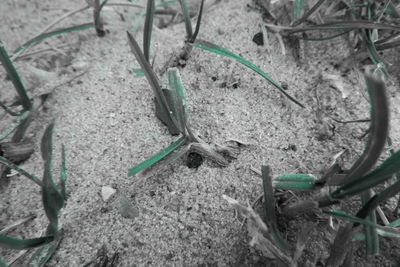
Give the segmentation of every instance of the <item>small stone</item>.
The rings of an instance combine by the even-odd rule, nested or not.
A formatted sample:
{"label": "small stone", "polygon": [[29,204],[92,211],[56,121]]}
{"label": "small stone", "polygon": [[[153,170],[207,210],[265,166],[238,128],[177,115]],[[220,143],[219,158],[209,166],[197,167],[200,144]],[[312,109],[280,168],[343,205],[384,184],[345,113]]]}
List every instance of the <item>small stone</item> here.
{"label": "small stone", "polygon": [[113,188],[108,186],[103,186],[101,190],[101,194],[103,201],[107,202],[116,192],[117,191]]}
{"label": "small stone", "polygon": [[139,216],[139,211],[138,207],[131,203],[131,201],[126,197],[122,195],[121,195],[119,199],[118,208],[119,213],[123,216],[122,217],[130,219],[133,219]]}
{"label": "small stone", "polygon": [[188,154],[186,164],[189,168],[198,168],[201,164],[202,166],[203,161],[203,157],[199,154],[195,152],[192,152]]}

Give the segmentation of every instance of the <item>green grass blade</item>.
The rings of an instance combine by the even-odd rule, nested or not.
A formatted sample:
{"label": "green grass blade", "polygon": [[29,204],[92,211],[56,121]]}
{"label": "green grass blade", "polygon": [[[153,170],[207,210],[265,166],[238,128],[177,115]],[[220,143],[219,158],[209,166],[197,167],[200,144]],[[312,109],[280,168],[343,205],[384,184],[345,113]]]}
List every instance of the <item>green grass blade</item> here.
{"label": "green grass blade", "polygon": [[60,182],[61,194],[63,198],[66,202],[67,199],[66,186],[67,175],[66,174],[67,170],[66,163],[66,150],[64,145],[62,145],[61,159],[60,174]]}
{"label": "green grass blade", "polygon": [[382,81],[366,76],[366,83],[370,97],[371,115],[371,120],[369,137],[363,153],[350,169],[348,174],[341,185],[332,195],[336,197],[340,192],[345,190],[352,186],[356,186],[363,178],[362,176],[370,170],[372,166],[376,163],[384,148],[385,147],[389,124],[389,113],[387,100],[385,91],[385,87]]}
{"label": "green grass blade", "polygon": [[87,23],[69,27],[65,28],[57,29],[50,32],[44,33],[28,41],[19,47],[14,51],[14,54],[20,53],[28,47],[33,45],[46,39],[50,37],[61,35],[67,33],[85,30],[93,27],[94,26],[93,22],[89,22],[91,23]]}
{"label": "green grass blade", "polygon": [[22,115],[24,111],[16,112],[15,112],[12,110],[6,105],[2,102],[0,100],[0,107],[4,109],[3,110],[12,116],[20,116]]}
{"label": "green grass blade", "polygon": [[168,72],[168,76],[169,88],[171,89],[172,97],[172,105],[173,113],[180,127],[180,131],[185,134],[185,127],[187,118],[186,115],[185,90],[179,73],[177,69],[175,67],[174,69],[170,69]]}
{"label": "green grass blade", "polygon": [[25,239],[21,239],[12,237],[2,234],[0,234],[0,247],[19,250],[32,248],[40,246],[48,243],[54,240],[54,236],[46,236],[37,238]]}
{"label": "green grass blade", "polygon": [[20,98],[20,100],[24,109],[25,110],[29,110],[32,108],[32,104],[27,94],[27,92],[9,56],[1,40],[0,41],[0,61],[12,82]]}
{"label": "green grass blade", "polygon": [[41,150],[42,156],[45,162],[44,165],[43,183],[42,194],[43,205],[47,216],[49,220],[49,224],[47,229],[47,233],[53,235],[58,235],[58,215],[60,211],[64,204],[64,199],[61,193],[54,182],[52,176],[52,138],[54,123],[51,123],[46,129],[43,135],[41,145]]}
{"label": "green grass blade", "polygon": [[314,182],[306,181],[274,181],[273,185],[274,185],[275,188],[283,189],[284,190],[296,190],[300,191],[305,190],[312,190],[316,187],[315,186]]}
{"label": "green grass blade", "polygon": [[285,181],[290,182],[288,181],[297,182],[303,181],[306,182],[314,182],[315,178],[312,174],[281,174],[274,177],[274,181]]}
{"label": "green grass blade", "polygon": [[187,4],[186,0],[179,0],[179,1],[182,11],[183,16],[186,29],[186,33],[187,35],[186,39],[189,40],[191,40],[193,36],[191,20],[190,13]]}
{"label": "green grass blade", "polygon": [[176,149],[185,143],[186,140],[184,136],[182,137],[181,137],[177,140],[169,145],[169,146],[165,148],[155,155],[139,164],[133,167],[128,170],[128,176],[130,177],[135,175],[141,171],[145,169],[150,167],[160,161],[171,153]]}
{"label": "green grass blade", "polygon": [[151,88],[152,89],[156,99],[156,114],[158,118],[166,124],[171,133],[176,133],[178,128],[178,124],[177,123],[171,114],[167,99],[160,85],[156,75],[153,70],[148,61],[147,61],[138,44],[131,34],[127,32],[130,47],[142,69],[144,72],[145,76],[149,83]]}
{"label": "green grass blade", "polygon": [[304,6],[304,0],[294,0],[293,13],[293,21],[298,20],[302,17],[301,16]]}
{"label": "green grass blade", "polygon": [[201,0],[201,2],[197,18],[196,27],[194,32],[189,42],[193,43],[196,39],[198,35],[200,29],[202,16],[203,12],[204,0]]}
{"label": "green grass blade", "polygon": [[264,194],[264,203],[266,211],[266,221],[268,226],[270,227],[272,236],[281,249],[288,252],[288,246],[286,242],[282,237],[279,231],[277,226],[277,222],[275,210],[275,202],[274,191],[273,187],[272,182],[271,170],[269,166],[262,166],[262,174]]}
{"label": "green grass blade", "polygon": [[154,0],[147,0],[147,4],[145,22],[144,26],[143,39],[143,53],[145,58],[149,63],[150,53],[151,37],[153,24],[155,8],[155,5]]}
{"label": "green grass blade", "polygon": [[138,68],[133,68],[132,70],[131,68],[131,72],[136,76],[140,77],[145,75],[144,71],[142,69]]}
{"label": "green grass blade", "polygon": [[[130,32],[133,33],[133,36],[136,36],[136,34],[140,26],[141,22],[145,16],[146,15],[146,11],[145,10],[141,10],[136,16],[131,25],[131,29]],[[177,3],[178,0],[170,0],[168,1],[160,2],[155,5],[156,8],[161,7],[172,5]]]}
{"label": "green grass blade", "polygon": [[207,41],[201,40],[197,40],[193,45],[197,48],[201,49],[217,54],[230,58],[235,60],[254,71],[260,75],[264,78],[279,90],[287,97],[293,102],[300,106],[300,107],[304,108],[304,106],[288,94],[285,91],[280,84],[275,81],[268,75],[259,68],[245,59],[233,53],[222,47],[220,47]]}
{"label": "green grass blade", "polygon": [[33,119],[35,112],[33,110],[29,112],[25,118],[25,115],[23,121],[22,119],[15,131],[11,139],[12,142],[20,142],[23,138],[29,126],[33,120]]}
{"label": "green grass blade", "polygon": [[[378,253],[379,251],[379,240],[376,228],[375,227],[367,226],[365,224],[364,229],[366,240],[366,253],[369,255],[373,255]],[[365,205],[371,198],[371,190],[367,190],[361,194],[361,200],[363,205]],[[375,210],[371,210],[364,219],[372,223],[376,224],[376,217]]]}
{"label": "green grass blade", "polygon": [[359,211],[356,216],[361,218],[365,218],[369,213],[381,204],[385,203],[389,198],[393,197],[399,193],[400,191],[400,181],[396,181],[395,183],[390,186],[386,188],[378,194],[375,195],[371,198],[370,198],[368,202],[364,203],[363,202],[363,206]]}
{"label": "green grass blade", "polygon": [[7,263],[0,257],[0,267],[9,267]]}
{"label": "green grass blade", "polygon": [[329,210],[327,211],[323,211],[324,213],[335,216],[335,217],[343,219],[351,222],[365,225],[377,228],[377,230],[378,230],[382,231],[385,235],[393,237],[400,237],[400,230],[399,230],[395,228],[386,226],[382,226],[364,219],[354,216],[346,214],[344,211],[338,210]]}
{"label": "green grass blade", "polygon": [[37,177],[31,174],[26,171],[5,158],[0,156],[0,163],[8,168],[12,169],[23,175],[38,185],[42,187],[43,184],[41,180]]}
{"label": "green grass blade", "polygon": [[384,182],[392,177],[396,173],[400,171],[400,149],[392,156],[385,161],[376,169],[360,179],[360,182],[357,184],[344,190],[336,196],[341,197],[348,195],[353,195]]}
{"label": "green grass blade", "polygon": [[58,238],[58,239],[38,249],[31,257],[28,262],[28,265],[34,267],[43,267],[50,259],[56,251],[61,241],[61,238]]}
{"label": "green grass blade", "polygon": [[314,6],[309,9],[301,18],[293,22],[292,25],[294,27],[299,25],[305,21],[321,6],[325,0],[318,0],[318,2],[314,4]]}
{"label": "green grass blade", "polygon": [[351,30],[360,29],[371,29],[386,30],[390,30],[398,32],[400,31],[400,26],[390,24],[378,23],[373,22],[366,20],[353,20],[351,21],[343,21],[331,22],[323,24],[312,26],[290,28],[286,29],[288,34],[292,34],[309,31],[324,30],[346,30],[353,29]]}
{"label": "green grass blade", "polygon": [[20,127],[20,126],[25,120],[29,115],[30,113],[29,111],[25,111],[20,115],[22,116],[17,117],[17,118],[16,122],[11,123],[4,132],[0,134],[0,141],[2,141],[6,138],[13,132]]}

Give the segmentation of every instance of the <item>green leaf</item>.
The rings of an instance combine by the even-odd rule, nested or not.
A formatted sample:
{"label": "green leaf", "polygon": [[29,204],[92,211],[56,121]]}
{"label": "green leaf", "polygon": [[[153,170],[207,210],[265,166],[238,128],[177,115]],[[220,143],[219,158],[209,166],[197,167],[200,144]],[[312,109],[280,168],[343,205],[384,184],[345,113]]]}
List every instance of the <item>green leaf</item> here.
{"label": "green leaf", "polygon": [[145,74],[143,70],[139,68],[133,68],[131,71],[133,74],[139,77],[142,76],[146,75]]}
{"label": "green leaf", "polygon": [[203,10],[204,2],[204,0],[201,0],[201,2],[197,18],[196,27],[194,32],[192,36],[189,40],[189,42],[193,43],[196,39],[200,29],[201,22]]}
{"label": "green leaf", "polygon": [[176,120],[180,127],[180,131],[185,134],[185,127],[187,119],[186,111],[185,94],[185,90],[182,82],[180,76],[179,71],[175,68],[168,70],[168,76],[169,88],[171,89],[172,97],[172,105],[170,105]]}
{"label": "green leaf", "polygon": [[28,265],[34,267],[42,267],[46,264],[56,251],[60,243],[61,239],[62,238],[58,238],[58,239],[38,249],[31,257],[28,262]]}
{"label": "green leaf", "polygon": [[40,246],[48,243],[54,240],[54,236],[46,236],[37,238],[25,239],[21,239],[12,237],[2,234],[0,234],[0,247],[19,250],[32,248]]}
{"label": "green leaf", "polygon": [[288,252],[288,246],[285,240],[282,238],[277,226],[276,214],[275,211],[275,200],[272,182],[271,170],[269,166],[264,166],[263,164],[262,169],[262,174],[264,194],[264,203],[266,211],[266,221],[268,226],[270,227],[272,236],[281,249]]}
{"label": "green leaf", "polygon": [[19,96],[22,103],[23,108],[27,111],[31,109],[32,108],[32,104],[27,94],[27,92],[10,58],[1,40],[0,41],[0,61],[12,82]]}
{"label": "green leaf", "polygon": [[268,75],[259,68],[245,59],[233,53],[222,47],[220,47],[214,44],[207,41],[201,40],[197,40],[197,41],[193,43],[194,47],[198,48],[217,54],[233,59],[254,71],[260,75],[279,90],[287,97],[292,101],[301,107],[304,108],[304,106],[288,94],[285,91],[280,84],[275,81]]}
{"label": "green leaf", "polygon": [[313,182],[315,181],[315,177],[311,174],[281,174],[274,177],[274,181],[283,181],[290,182],[288,181],[297,182],[303,181],[306,182]]}
{"label": "green leaf", "polygon": [[39,178],[34,175],[31,174],[26,171],[5,158],[0,156],[0,163],[8,168],[12,169],[23,175],[38,185],[42,187],[43,183],[42,182]]}
{"label": "green leaf", "polygon": [[[366,238],[366,251],[368,255],[372,255],[380,253],[379,252],[379,240],[376,228],[374,227],[365,225],[364,230]],[[372,194],[370,189],[361,194],[361,200],[363,205],[365,205],[370,199]],[[366,220],[372,223],[376,224],[376,217],[375,210],[371,210],[369,214],[368,213],[365,219]]]}
{"label": "green leaf", "polygon": [[179,0],[180,5],[182,10],[183,18],[184,16],[184,21],[186,29],[187,36],[186,38],[187,40],[191,40],[193,36],[192,28],[191,19],[189,11],[186,0]]}
{"label": "green leaf", "polygon": [[65,202],[67,200],[66,185],[66,181],[67,177],[66,172],[67,172],[66,163],[66,152],[65,147],[66,146],[62,145],[62,150],[60,172],[60,180],[61,194]]}
{"label": "green leaf", "polygon": [[11,115],[12,116],[20,116],[22,115],[24,111],[16,112],[15,112],[2,102],[0,100],[0,107],[4,109],[4,111]]}
{"label": "green leaf", "polygon": [[149,63],[150,46],[151,42],[151,38],[153,23],[155,9],[155,5],[154,0],[147,0],[147,4],[145,22],[144,26],[143,39],[143,53],[145,58]]}
{"label": "green leaf", "polygon": [[20,53],[28,47],[33,45],[41,41],[50,37],[61,35],[67,33],[85,30],[93,27],[95,25],[91,22],[89,23],[81,24],[74,26],[63,28],[57,29],[50,32],[44,33],[28,41],[19,47],[14,51],[14,54]]}
{"label": "green leaf", "polygon": [[297,20],[300,19],[302,12],[302,11],[304,7],[304,0],[294,0],[293,13],[293,20]]}
{"label": "green leaf", "polygon": [[392,177],[396,173],[400,171],[400,150],[390,157],[385,161],[376,169],[363,177],[359,183],[341,192],[339,196],[349,195],[353,195],[384,182]]}
{"label": "green leaf", "polygon": [[364,174],[368,172],[377,161],[384,147],[385,147],[389,124],[389,113],[387,100],[385,92],[385,87],[382,81],[368,76],[366,76],[366,83],[370,97],[371,115],[371,121],[369,137],[363,153],[357,161],[353,165],[349,171],[348,175],[344,179],[340,186],[336,191],[332,193],[333,197],[338,198],[343,197],[345,191],[349,191],[349,188],[356,189],[361,188],[359,184],[365,182]]}
{"label": "green leaf", "polygon": [[7,128],[0,136],[0,141],[2,141],[10,135],[10,134],[21,126],[29,115],[30,113],[30,111],[25,111],[20,115],[22,116],[18,116],[16,121],[10,124]]}
{"label": "green leaf", "polygon": [[60,211],[64,204],[64,198],[62,194],[57,187],[53,180],[52,175],[52,136],[54,125],[52,122],[46,129],[43,135],[41,144],[41,148],[42,156],[45,162],[44,165],[43,183],[42,194],[43,205],[47,216],[49,220],[49,224],[47,229],[47,233],[53,235],[58,235],[58,215]]}
{"label": "green leaf", "polygon": [[304,181],[273,181],[275,182],[273,184],[275,188],[277,188],[285,190],[312,190],[316,187],[315,186],[314,182]]}
{"label": "green leaf", "polygon": [[400,181],[396,181],[395,183],[381,191],[380,193],[375,195],[371,198],[370,198],[368,202],[364,203],[363,202],[363,207],[359,210],[356,216],[361,218],[365,218],[369,212],[373,210],[381,204],[386,202],[386,200],[396,195],[400,192]]}
{"label": "green leaf", "polygon": [[[142,11],[138,13],[132,23],[132,26],[130,32],[133,33],[133,36],[136,36],[136,34],[140,26],[142,20],[145,16],[146,15],[146,11],[142,10]],[[177,0],[168,0],[170,1],[165,1],[157,3],[155,6],[156,8],[158,7],[162,7],[171,5],[177,3]]]}
{"label": "green leaf", "polygon": [[0,257],[0,267],[9,267],[7,263]]}
{"label": "green leaf", "polygon": [[355,223],[366,225],[377,228],[377,230],[379,230],[386,235],[392,237],[400,237],[400,230],[399,230],[395,228],[386,226],[382,226],[364,219],[354,216],[346,214],[344,211],[338,210],[330,210],[328,211],[323,211],[324,213],[329,214],[342,219]]}
{"label": "green leaf", "polygon": [[164,116],[170,117],[170,122],[167,126],[171,132],[175,132],[177,128],[177,123],[171,115],[167,100],[160,86],[158,79],[149,63],[146,59],[135,39],[133,37],[128,31],[127,33],[130,47],[142,69],[143,70],[157,101],[156,108],[158,103],[159,113],[161,112]]}
{"label": "green leaf", "polygon": [[145,169],[150,167],[160,161],[171,153],[176,149],[185,143],[186,140],[184,136],[182,136],[177,140],[169,145],[169,146],[165,148],[155,155],[139,164],[133,167],[128,170],[128,177],[133,176]]}
{"label": "green leaf", "polygon": [[373,29],[386,30],[390,30],[398,32],[400,31],[400,26],[389,24],[379,23],[373,22],[366,20],[353,20],[351,21],[337,21],[311,26],[288,28],[287,29],[288,34],[292,34],[309,31],[324,30],[347,30],[352,29],[350,30],[361,29]]}

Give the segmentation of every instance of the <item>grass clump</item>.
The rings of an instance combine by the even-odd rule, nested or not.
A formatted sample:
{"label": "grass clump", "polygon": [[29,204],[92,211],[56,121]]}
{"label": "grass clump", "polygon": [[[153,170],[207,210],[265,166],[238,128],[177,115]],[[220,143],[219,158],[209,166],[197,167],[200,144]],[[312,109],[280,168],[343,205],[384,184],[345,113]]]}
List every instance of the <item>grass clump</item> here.
{"label": "grass clump", "polygon": [[[44,171],[43,178],[40,179],[19,167],[15,165],[5,158],[0,157],[0,164],[8,167],[27,177],[42,188],[42,200],[44,209],[49,222],[45,236],[34,238],[22,239],[12,237],[2,232],[0,235],[0,246],[6,248],[19,250],[40,247],[32,256],[28,262],[34,266],[43,266],[49,260],[56,250],[62,238],[62,233],[59,224],[58,218],[61,210],[67,200],[66,185],[66,153],[63,145],[62,150],[60,172],[60,180],[58,184],[53,181],[52,164],[52,139],[54,123],[51,123],[46,129],[43,135],[41,143],[41,152],[44,163]],[[8,266],[3,259],[0,258],[1,266]]]}
{"label": "grass clump", "polygon": [[160,85],[158,79],[149,63],[145,57],[133,36],[128,31],[128,38],[131,49],[140,65],[154,93],[155,97],[156,116],[167,126],[172,135],[182,135],[179,139],[174,142],[154,156],[138,165],[132,168],[128,172],[128,176],[136,175],[137,173],[150,167],[161,161],[164,165],[184,155],[191,150],[202,155],[210,158],[220,165],[226,166],[229,162],[219,153],[235,154],[232,149],[219,145],[210,145],[203,141],[199,135],[191,129],[188,119],[187,109],[185,99],[185,90],[181,78],[177,69],[173,68],[168,71],[168,79],[169,89],[163,89]]}

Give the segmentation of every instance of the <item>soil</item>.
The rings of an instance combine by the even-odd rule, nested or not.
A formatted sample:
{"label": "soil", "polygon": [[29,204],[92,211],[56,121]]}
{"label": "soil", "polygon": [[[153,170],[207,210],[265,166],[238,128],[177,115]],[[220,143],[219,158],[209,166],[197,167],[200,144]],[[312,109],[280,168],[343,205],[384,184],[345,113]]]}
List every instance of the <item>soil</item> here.
{"label": "soil", "polygon": [[[47,266],[81,266],[93,260],[103,246],[109,254],[119,253],[118,266],[280,266],[280,262],[268,259],[248,244],[249,240],[244,222],[221,196],[225,194],[244,203],[253,202],[263,191],[261,178],[251,168],[261,169],[261,165],[270,165],[274,174],[291,173],[310,173],[318,175],[328,167],[334,155],[347,148],[343,167],[349,167],[362,152],[368,123],[338,123],[330,118],[346,121],[368,118],[369,107],[362,75],[344,63],[350,56],[345,38],[338,38],[323,42],[298,42],[298,51],[287,43],[285,55],[275,35],[271,34],[263,47],[252,41],[263,22],[261,12],[251,0],[222,0],[206,8],[198,37],[224,47],[257,65],[277,81],[287,83],[287,92],[307,107],[302,109],[291,102],[276,89],[252,71],[228,59],[195,48],[180,73],[185,86],[191,126],[209,142],[224,144],[232,138],[250,145],[240,147],[240,155],[223,168],[206,159],[191,155],[190,164],[184,159],[179,160],[149,177],[127,177],[127,170],[156,153],[176,139],[154,115],[153,94],[145,78],[133,75],[131,69],[140,67],[129,48],[126,31],[132,29],[132,21],[142,9],[123,7],[106,7],[102,13],[107,33],[101,39],[93,29],[47,39],[40,47],[50,49],[14,63],[32,97],[52,91],[26,135],[35,141],[35,153],[20,166],[40,177],[43,170],[39,147],[41,137],[46,126],[55,119],[54,150],[54,176],[57,177],[61,143],[66,145],[68,174],[67,189],[69,197],[61,216],[63,240]],[[0,6],[0,36],[9,53],[63,14],[84,5],[83,1],[39,0],[23,1],[3,0]],[[37,217],[9,234],[20,238],[40,236],[46,228],[47,220],[42,207],[40,188],[22,176],[14,175],[0,182],[0,228],[32,213]],[[279,228],[293,247],[302,224],[314,224],[299,266],[321,265],[329,255],[329,247],[335,235],[329,227],[326,215],[318,214],[313,216],[279,217]],[[180,22],[153,30],[151,57],[155,57],[155,69],[160,70],[173,52],[179,51],[184,46],[185,26]],[[381,255],[366,257],[363,243],[356,244],[353,266],[395,266],[400,264],[400,246],[396,240],[381,238]],[[394,70],[387,83],[391,114],[390,136],[395,149],[400,147],[400,85]],[[13,101],[15,92],[1,70],[1,101]],[[86,11],[65,20],[63,26],[92,21],[92,11]],[[116,189],[117,193],[107,202],[102,200],[101,190],[104,185]],[[334,87],[325,75],[337,75],[345,85],[342,91]],[[128,200],[133,206],[134,216],[123,216],[120,205]],[[0,254],[7,262],[19,252],[2,249]],[[2,114],[1,129],[5,129],[11,119]],[[399,51],[391,51],[384,55],[389,59],[399,57]],[[294,192],[301,199],[307,194]],[[23,266],[23,258],[14,266]],[[136,38],[141,43],[141,29]],[[159,79],[166,85],[166,75]],[[285,192],[286,199],[293,196]]]}

